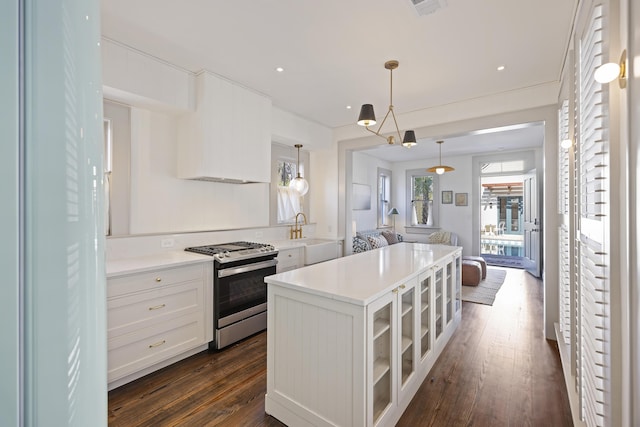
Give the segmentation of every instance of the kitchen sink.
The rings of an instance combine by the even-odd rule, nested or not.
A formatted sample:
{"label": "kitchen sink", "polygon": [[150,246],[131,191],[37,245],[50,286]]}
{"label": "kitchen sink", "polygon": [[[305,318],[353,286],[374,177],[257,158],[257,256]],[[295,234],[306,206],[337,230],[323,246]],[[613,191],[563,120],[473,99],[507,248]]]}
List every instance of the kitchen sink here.
{"label": "kitchen sink", "polygon": [[339,248],[337,240],[319,239],[312,238],[310,239],[303,239],[302,243],[304,244],[304,265],[309,265],[314,264],[336,258],[339,256],[338,251]]}

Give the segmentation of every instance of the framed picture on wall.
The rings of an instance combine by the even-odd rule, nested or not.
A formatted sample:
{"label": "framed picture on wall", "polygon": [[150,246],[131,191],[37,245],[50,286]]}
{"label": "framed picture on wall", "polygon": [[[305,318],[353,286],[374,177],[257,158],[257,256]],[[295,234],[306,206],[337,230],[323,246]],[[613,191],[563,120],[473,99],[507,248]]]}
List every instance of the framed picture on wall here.
{"label": "framed picture on wall", "polygon": [[468,204],[468,193],[456,193],[455,196],[455,205],[458,206],[467,206]]}
{"label": "framed picture on wall", "polygon": [[442,204],[452,204],[453,202],[453,191],[442,191]]}
{"label": "framed picture on wall", "polygon": [[352,204],[352,210],[371,210],[371,189],[370,185],[353,183]]}

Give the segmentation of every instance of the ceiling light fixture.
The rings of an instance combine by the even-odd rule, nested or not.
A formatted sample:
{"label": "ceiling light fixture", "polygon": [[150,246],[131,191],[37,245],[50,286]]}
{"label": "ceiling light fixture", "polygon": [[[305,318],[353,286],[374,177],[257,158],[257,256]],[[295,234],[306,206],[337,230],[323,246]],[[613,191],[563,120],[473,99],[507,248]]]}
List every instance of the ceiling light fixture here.
{"label": "ceiling light fixture", "polygon": [[276,71],[280,73],[284,71],[284,68],[282,67],[279,67],[275,68],[275,72]]}
{"label": "ceiling light fixture", "polygon": [[454,171],[455,169],[453,167],[442,165],[441,147],[444,142],[440,140],[435,142],[439,145],[439,165],[431,167],[426,170],[429,172],[434,172],[439,175],[441,175],[445,173],[446,172]]}
{"label": "ceiling light fixture", "polygon": [[561,144],[560,144],[563,149],[569,149],[573,144],[572,140],[570,139],[565,139],[561,141]]}
{"label": "ceiling light fixture", "polygon": [[506,67],[503,65],[501,65],[497,67],[497,71],[501,71],[505,70]]}
{"label": "ceiling light fixture", "polygon": [[626,50],[623,50],[619,62],[615,63],[611,62],[600,65],[594,72],[594,79],[599,83],[604,84],[609,83],[618,78],[619,87],[622,89],[626,88],[626,83],[627,79],[626,70],[627,54]]}
{"label": "ceiling light fixture", "polygon": [[395,60],[386,61],[384,65],[386,69],[390,70],[390,103],[387,112],[376,132],[368,128],[370,126],[374,126],[377,122],[372,104],[363,104],[358,119],[357,124],[363,126],[370,132],[387,140],[388,144],[395,144],[395,136],[393,135],[386,137],[380,134],[382,127],[391,113],[393,119],[398,137],[398,140],[402,140],[402,145],[408,148],[416,145],[416,141],[415,132],[412,130],[407,130],[402,139],[395,115],[392,99],[393,95],[393,70],[398,68],[399,62]]}
{"label": "ceiling light fixture", "polygon": [[309,185],[307,181],[301,176],[300,169],[300,160],[299,162],[300,149],[304,146],[300,144],[294,144],[295,148],[297,148],[297,168],[296,170],[297,174],[296,178],[292,179],[289,184],[289,187],[293,189],[298,192],[301,196],[305,195],[309,189]]}

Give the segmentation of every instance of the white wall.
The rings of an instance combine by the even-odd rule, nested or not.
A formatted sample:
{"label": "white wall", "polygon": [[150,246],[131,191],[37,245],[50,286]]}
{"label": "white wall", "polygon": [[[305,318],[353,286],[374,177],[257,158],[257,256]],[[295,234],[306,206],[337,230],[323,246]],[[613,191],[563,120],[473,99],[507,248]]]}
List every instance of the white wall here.
{"label": "white wall", "polygon": [[[471,156],[460,156],[456,157],[444,157],[442,162],[456,169],[452,172],[446,173],[438,177],[438,194],[434,196],[441,202],[441,191],[454,191],[454,203],[439,206],[438,219],[438,229],[454,232],[458,235],[458,245],[463,247],[463,255],[470,255],[472,249],[471,230],[472,203],[473,203],[471,187],[472,181],[472,160]],[[406,182],[406,171],[414,169],[426,169],[439,161],[437,158],[397,163],[393,163],[393,201],[400,211],[396,223],[396,228],[405,234],[407,239],[423,242],[427,242],[427,235],[436,230],[430,230],[423,234],[412,234],[402,230],[407,224],[406,212],[408,208]],[[455,206],[455,193],[468,193],[468,206]]]}
{"label": "white wall", "polygon": [[[378,168],[382,168],[391,170],[391,163],[375,158],[365,153],[353,152],[353,183],[369,185],[371,192],[370,209],[366,210],[352,210],[352,221],[355,221],[357,231],[368,230],[377,228],[377,176]],[[394,206],[395,176],[392,176],[392,187],[393,185],[391,205]],[[399,222],[396,218],[396,230]]]}
{"label": "white wall", "polygon": [[[269,184],[247,184],[241,185],[176,179],[176,155],[181,143],[177,137],[177,117],[172,114],[132,108],[131,115],[132,141],[131,172],[131,221],[130,226],[132,234],[195,231],[267,226],[269,222]],[[240,159],[229,159],[229,161],[243,161]]]}
{"label": "white wall", "polygon": [[[227,184],[176,179],[177,155],[180,145],[189,142],[179,140],[177,126],[179,115],[192,113],[195,109],[195,74],[154,57],[107,39],[102,39],[103,88],[106,97],[133,106],[131,116],[131,195],[130,234],[219,230],[264,227],[269,225],[269,184]],[[333,144],[331,130],[323,126],[278,108],[272,108],[273,121],[271,132],[274,141],[290,145],[300,143],[311,152],[310,201],[311,206],[310,221],[321,221],[320,235],[324,237],[337,237],[336,208],[337,164],[326,157]],[[240,157],[229,162],[243,162]],[[314,175],[314,170],[323,171]]]}

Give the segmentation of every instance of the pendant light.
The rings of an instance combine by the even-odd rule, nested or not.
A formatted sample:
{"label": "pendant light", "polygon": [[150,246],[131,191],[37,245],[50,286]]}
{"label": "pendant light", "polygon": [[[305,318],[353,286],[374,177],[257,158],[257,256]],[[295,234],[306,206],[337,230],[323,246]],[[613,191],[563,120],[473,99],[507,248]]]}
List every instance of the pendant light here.
{"label": "pendant light", "polygon": [[392,99],[393,95],[393,70],[399,66],[399,62],[395,60],[385,61],[384,68],[390,70],[390,103],[386,114],[384,118],[376,131],[369,129],[369,126],[374,126],[377,122],[372,104],[363,104],[358,119],[357,124],[365,127],[370,132],[387,140],[388,144],[395,144],[395,136],[393,135],[386,137],[380,134],[381,129],[390,114],[391,114],[395,127],[399,141],[402,141],[402,146],[409,148],[416,145],[416,138],[414,130],[407,130],[404,135],[404,138],[401,138],[400,132],[395,115]]}
{"label": "pendant light", "polygon": [[441,175],[447,172],[453,171],[454,169],[453,167],[442,165],[442,160],[441,151],[442,145],[445,141],[436,141],[436,142],[439,146],[439,165],[431,167],[426,170],[429,172],[434,172],[439,175]]}
{"label": "pendant light", "polygon": [[304,146],[300,144],[295,144],[295,148],[297,148],[297,176],[289,182],[289,187],[295,190],[302,196],[306,194],[309,189],[309,185],[307,181],[301,176],[300,171],[300,162],[299,158],[300,154],[300,149]]}

